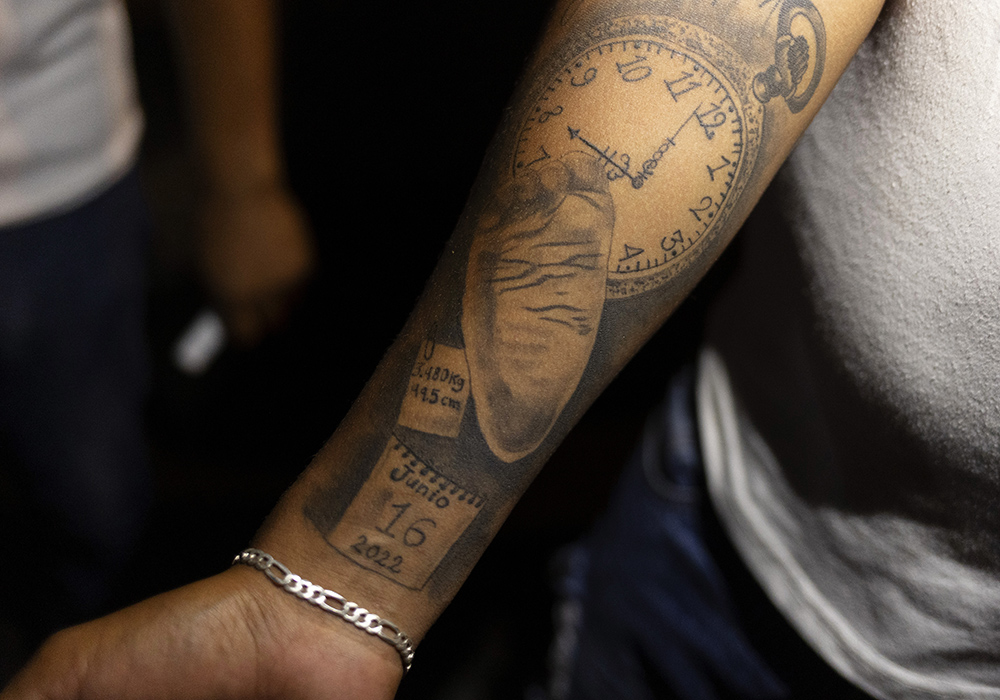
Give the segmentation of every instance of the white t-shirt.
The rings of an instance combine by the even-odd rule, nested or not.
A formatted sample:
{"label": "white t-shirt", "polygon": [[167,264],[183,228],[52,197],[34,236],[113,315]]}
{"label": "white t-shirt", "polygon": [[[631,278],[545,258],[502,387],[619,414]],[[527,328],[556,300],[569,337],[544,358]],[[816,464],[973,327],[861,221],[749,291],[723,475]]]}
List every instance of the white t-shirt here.
{"label": "white t-shirt", "polygon": [[875,696],[898,698],[1000,698],[1000,1],[900,0],[891,3],[749,225],[737,271],[713,315],[699,382],[699,414],[710,489],[729,532],[767,592],[808,641],[838,670]]}
{"label": "white t-shirt", "polygon": [[133,74],[130,39],[125,9],[119,0],[0,0],[0,227],[57,213],[91,198],[118,179],[134,163],[143,125]]}

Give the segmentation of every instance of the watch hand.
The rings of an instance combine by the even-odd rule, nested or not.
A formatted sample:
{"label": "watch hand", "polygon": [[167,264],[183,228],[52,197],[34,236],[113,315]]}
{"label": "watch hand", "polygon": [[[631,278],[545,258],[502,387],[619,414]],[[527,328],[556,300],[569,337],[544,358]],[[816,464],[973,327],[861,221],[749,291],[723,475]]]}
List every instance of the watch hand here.
{"label": "watch hand", "polygon": [[632,175],[627,168],[620,165],[612,160],[613,155],[617,155],[617,151],[611,156],[607,155],[607,149],[602,150],[580,135],[580,129],[574,129],[568,126],[567,128],[571,140],[579,140],[585,145],[599,155],[599,157],[618,170],[622,175],[630,180],[633,186],[637,189],[641,187],[643,182],[642,178]]}
{"label": "watch hand", "polygon": [[643,162],[641,171],[635,178],[644,181],[650,178],[664,156],[668,153],[670,149],[676,146],[676,139],[690,121],[698,116],[698,111],[702,106],[700,103],[696,109],[688,116],[675,132],[672,136],[668,137],[665,141],[650,158]]}

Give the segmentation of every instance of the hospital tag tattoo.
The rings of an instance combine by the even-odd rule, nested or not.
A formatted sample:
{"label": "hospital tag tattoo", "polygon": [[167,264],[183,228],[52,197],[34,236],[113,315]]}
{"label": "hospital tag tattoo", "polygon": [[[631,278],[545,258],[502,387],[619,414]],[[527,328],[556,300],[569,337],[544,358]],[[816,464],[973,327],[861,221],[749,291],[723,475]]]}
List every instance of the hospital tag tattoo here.
{"label": "hospital tag tattoo", "polygon": [[454,438],[458,436],[469,394],[467,381],[468,369],[463,350],[430,341],[424,342],[414,363],[407,392],[403,400],[398,421],[399,425],[421,431],[446,437]]}

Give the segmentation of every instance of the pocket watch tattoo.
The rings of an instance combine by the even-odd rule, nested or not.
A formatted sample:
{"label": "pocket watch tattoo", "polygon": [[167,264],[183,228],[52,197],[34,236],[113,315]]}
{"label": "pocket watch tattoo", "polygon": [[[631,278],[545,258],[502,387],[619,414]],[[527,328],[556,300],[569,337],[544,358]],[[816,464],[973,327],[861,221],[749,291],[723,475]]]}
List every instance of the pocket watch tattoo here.
{"label": "pocket watch tattoo", "polygon": [[615,206],[615,222],[607,265],[607,293],[610,298],[630,297],[660,286],[679,270],[681,260],[725,221],[753,166],[759,141],[763,106],[752,94],[753,74],[733,49],[695,25],[663,17],[628,17],[605,26],[602,37],[568,63],[551,81],[524,120],[512,166],[515,179],[575,151],[587,154],[601,162]]}
{"label": "pocket watch tattoo", "polygon": [[670,17],[645,15],[624,16],[601,24],[589,33],[589,40],[538,91],[521,124],[510,167],[508,185],[501,188],[482,213],[470,253],[464,301],[463,330],[478,423],[493,454],[510,463],[533,452],[546,437],[579,384],[591,355],[606,300],[625,300],[660,288],[696,259],[720,233],[750,179],[759,150],[766,102],[782,96],[791,111],[800,111],[815,90],[822,70],[823,34],[821,18],[808,0],[785,0],[779,15],[773,65],[751,65],[738,50],[701,26]]}

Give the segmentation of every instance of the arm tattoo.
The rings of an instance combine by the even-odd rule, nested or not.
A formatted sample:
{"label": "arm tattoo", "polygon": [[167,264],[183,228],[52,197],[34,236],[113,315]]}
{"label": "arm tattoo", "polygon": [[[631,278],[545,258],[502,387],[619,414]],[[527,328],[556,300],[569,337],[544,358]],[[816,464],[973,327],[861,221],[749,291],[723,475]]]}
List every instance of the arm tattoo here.
{"label": "arm tattoo", "polygon": [[349,499],[334,500],[318,491],[304,510],[329,544],[351,562],[409,589],[422,590],[437,577],[449,580],[448,559],[465,560],[482,546],[562,434],[624,361],[621,338],[652,326],[712,261],[749,207],[740,195],[760,188],[762,164],[775,158],[768,149],[767,124],[803,110],[814,95],[825,67],[826,37],[822,18],[810,0],[622,0],[588,3],[576,0],[557,17],[568,37],[536,62],[533,81],[524,85],[491,154],[484,179],[454,240],[452,259],[442,263],[432,285],[434,308],[424,313],[386,361],[396,389],[381,397],[381,410],[395,416],[394,427],[376,437],[383,450],[358,458],[359,488]]}

